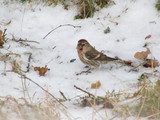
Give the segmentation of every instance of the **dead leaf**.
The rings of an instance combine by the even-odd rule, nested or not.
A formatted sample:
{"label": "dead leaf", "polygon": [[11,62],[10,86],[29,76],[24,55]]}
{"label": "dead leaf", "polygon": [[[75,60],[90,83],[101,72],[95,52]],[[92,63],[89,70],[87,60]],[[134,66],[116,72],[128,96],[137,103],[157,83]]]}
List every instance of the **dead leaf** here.
{"label": "dead leaf", "polygon": [[150,53],[151,53],[149,49],[146,50],[148,51],[136,52],[134,56],[136,59],[145,60]]}
{"label": "dead leaf", "polygon": [[97,83],[92,83],[91,86],[92,89],[96,89],[100,87],[101,85],[100,81],[95,82]]}
{"label": "dead leaf", "polygon": [[130,60],[126,61],[122,61],[127,65],[132,66],[132,61]]}
{"label": "dead leaf", "polygon": [[88,106],[89,107],[93,106],[93,100],[88,99],[84,99],[82,102],[82,106],[84,107]]}
{"label": "dead leaf", "polygon": [[110,102],[106,102],[103,104],[103,108],[107,108],[112,109],[114,108],[113,104]]}
{"label": "dead leaf", "polygon": [[40,76],[45,76],[46,72],[51,69],[47,68],[47,66],[44,67],[34,67],[34,71],[38,71]]}
{"label": "dead leaf", "polygon": [[125,60],[119,59],[120,61],[126,65],[130,66],[134,66],[131,64],[134,63],[130,60]]}
{"label": "dead leaf", "polygon": [[85,97],[82,101],[82,106],[85,107],[87,106],[90,107],[94,105],[101,105],[105,103],[106,102],[104,97],[97,96],[99,97]]}
{"label": "dead leaf", "polygon": [[151,35],[149,35],[145,37],[145,40],[151,38]]}
{"label": "dead leaf", "polygon": [[147,59],[145,64],[143,66],[148,68],[149,67],[154,68],[159,66],[159,62],[157,60]]}
{"label": "dead leaf", "polygon": [[0,40],[3,40],[3,36],[2,38],[3,35],[3,31],[1,30],[0,30]]}
{"label": "dead leaf", "polygon": [[3,32],[4,31],[0,30],[0,48],[3,48],[4,41],[3,40]]}

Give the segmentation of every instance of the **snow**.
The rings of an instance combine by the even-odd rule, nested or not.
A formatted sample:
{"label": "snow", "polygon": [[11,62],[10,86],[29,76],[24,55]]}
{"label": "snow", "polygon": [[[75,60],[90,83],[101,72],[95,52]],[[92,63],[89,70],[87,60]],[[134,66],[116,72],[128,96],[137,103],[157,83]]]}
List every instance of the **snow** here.
{"label": "snow", "polygon": [[[26,70],[27,60],[26,53],[32,53],[31,66],[30,72],[26,73],[26,76],[30,78],[41,86],[46,89],[56,97],[61,98],[59,91],[63,92],[67,98],[73,98],[80,95],[86,95],[73,87],[75,85],[96,95],[100,96],[104,96],[107,91],[117,91],[124,90],[133,91],[137,88],[131,87],[132,84],[136,84],[139,76],[146,71],[151,73],[150,68],[146,69],[141,68],[138,72],[129,72],[131,68],[127,66],[121,66],[118,64],[110,63],[101,67],[100,69],[94,69],[92,73],[86,74],[76,75],[76,73],[86,70],[77,55],[76,46],[78,40],[83,38],[88,40],[90,44],[96,47],[99,51],[103,50],[107,55],[112,57],[117,56],[125,60],[130,60],[136,63],[140,61],[134,58],[134,54],[139,51],[143,51],[147,50],[143,47],[146,42],[149,43],[148,49],[149,47],[153,57],[160,61],[160,57],[159,53],[160,49],[160,38],[159,27],[160,29],[159,14],[155,8],[155,0],[145,1],[147,0],[138,0],[133,1],[127,0],[120,1],[118,0],[114,0],[116,4],[103,9],[95,13],[94,17],[81,20],[75,20],[73,19],[76,14],[76,9],[74,6],[68,10],[64,10],[62,5],[53,6],[49,6],[29,4],[20,4],[16,3],[8,4],[0,4],[0,29],[3,30],[7,27],[7,37],[11,39],[13,34],[18,39],[20,38],[39,42],[39,44],[31,42],[29,46],[24,46],[10,40],[5,43],[3,48],[0,53],[5,54],[11,52],[16,53],[21,55],[21,57],[17,57],[13,55],[10,57],[22,62],[23,70]],[[9,95],[18,98],[23,97],[24,92],[22,86],[22,81],[19,75],[8,71],[6,76],[0,74],[0,96],[5,96]],[[74,105],[75,100],[69,103],[65,103],[72,116],[81,120],[92,119],[94,110],[90,108],[81,108]],[[34,102],[40,98],[43,98],[45,93],[39,87],[28,81],[27,82],[27,89],[31,97],[35,94]],[[36,73],[33,68],[36,66],[44,67],[46,65],[50,69],[45,76],[39,76],[37,71]],[[72,26],[64,26],[59,28],[54,31],[44,39],[43,38],[48,32],[60,25],[64,25],[65,24],[70,24],[76,26],[81,26],[81,28],[77,27],[73,28]],[[98,90],[90,89],[90,84],[100,81],[102,85]],[[103,118],[107,118],[109,110],[100,110]],[[107,34],[104,34],[104,30],[110,26],[111,32]],[[1,69],[0,67],[0,72],[3,73],[3,62],[0,60]],[[7,70],[12,70],[11,65],[8,61]],[[153,35],[150,39],[144,39],[148,35]],[[72,64],[70,61],[71,59],[77,59]],[[4,23],[8,23],[6,22],[11,21],[9,25],[5,26]],[[118,22],[117,26],[114,22]],[[100,119],[98,115],[96,117]],[[133,118],[128,118],[129,120]]]}

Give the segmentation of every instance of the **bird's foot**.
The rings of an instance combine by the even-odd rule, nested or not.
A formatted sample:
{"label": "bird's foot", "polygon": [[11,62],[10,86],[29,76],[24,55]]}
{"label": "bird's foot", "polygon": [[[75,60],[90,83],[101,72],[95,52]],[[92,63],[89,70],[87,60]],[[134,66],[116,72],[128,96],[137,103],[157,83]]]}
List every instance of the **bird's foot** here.
{"label": "bird's foot", "polygon": [[[90,73],[91,73],[92,68],[88,67],[88,69],[84,71],[79,72],[81,73],[76,73],[76,75],[86,74],[86,75]],[[86,67],[85,66],[85,68],[86,68]]]}

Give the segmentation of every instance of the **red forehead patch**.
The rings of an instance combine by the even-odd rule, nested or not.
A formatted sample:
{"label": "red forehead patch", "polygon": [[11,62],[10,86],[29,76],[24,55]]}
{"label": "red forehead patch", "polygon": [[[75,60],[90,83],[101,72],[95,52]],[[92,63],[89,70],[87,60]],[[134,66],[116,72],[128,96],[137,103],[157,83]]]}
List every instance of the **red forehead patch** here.
{"label": "red forehead patch", "polygon": [[86,43],[88,41],[84,39],[81,39],[77,42],[80,43]]}

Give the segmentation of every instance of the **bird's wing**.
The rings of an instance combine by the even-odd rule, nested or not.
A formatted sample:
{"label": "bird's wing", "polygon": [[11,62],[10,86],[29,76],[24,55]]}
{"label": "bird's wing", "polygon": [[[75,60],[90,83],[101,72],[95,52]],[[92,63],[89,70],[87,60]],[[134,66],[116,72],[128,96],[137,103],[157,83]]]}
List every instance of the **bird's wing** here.
{"label": "bird's wing", "polygon": [[106,55],[100,52],[96,51],[97,52],[91,52],[89,51],[85,53],[85,57],[90,60],[94,60],[107,61],[105,60],[109,61],[113,61],[118,59],[117,58],[113,58],[109,57]]}
{"label": "bird's wing", "polygon": [[89,51],[85,53],[85,57],[90,60],[94,60],[99,58],[101,54],[97,51],[92,52],[94,51]]}
{"label": "bird's wing", "polygon": [[99,57],[95,60],[101,60],[101,61],[105,60],[110,61],[119,60],[117,58],[113,58],[109,57],[106,55],[102,53],[100,53]]}

